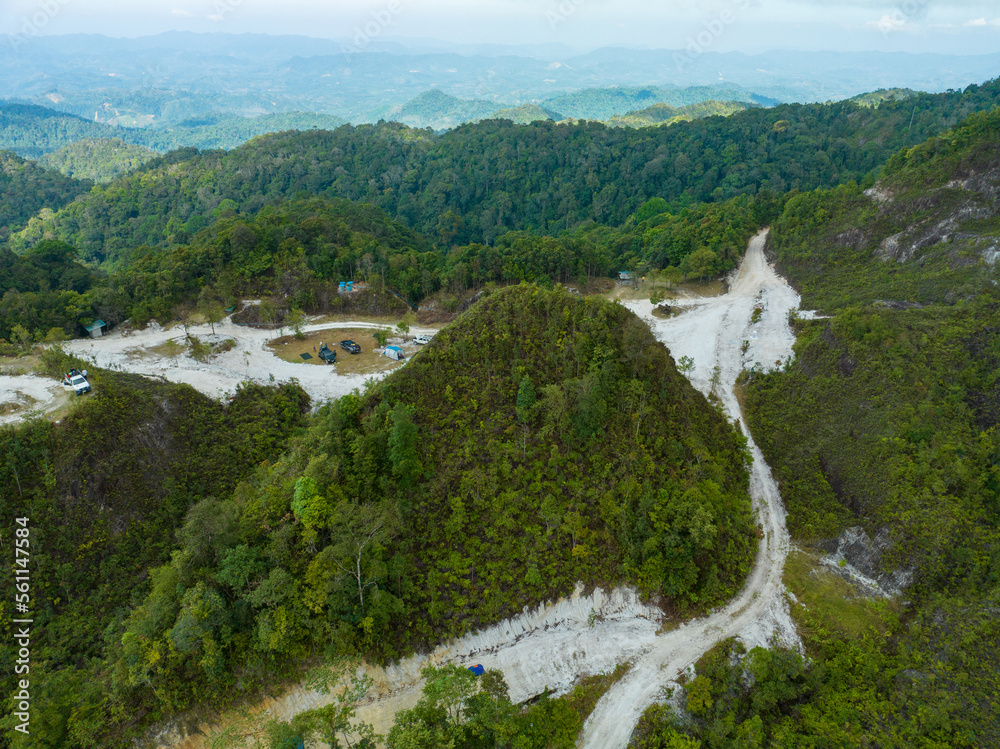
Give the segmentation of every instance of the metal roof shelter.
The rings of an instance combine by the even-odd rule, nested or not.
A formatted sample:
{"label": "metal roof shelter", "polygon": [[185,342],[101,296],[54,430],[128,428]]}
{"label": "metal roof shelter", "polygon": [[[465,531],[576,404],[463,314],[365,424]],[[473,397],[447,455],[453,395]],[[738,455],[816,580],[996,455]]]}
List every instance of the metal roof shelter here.
{"label": "metal roof shelter", "polygon": [[103,336],[104,330],[108,325],[102,320],[98,319],[90,325],[84,326],[91,338],[98,338]]}

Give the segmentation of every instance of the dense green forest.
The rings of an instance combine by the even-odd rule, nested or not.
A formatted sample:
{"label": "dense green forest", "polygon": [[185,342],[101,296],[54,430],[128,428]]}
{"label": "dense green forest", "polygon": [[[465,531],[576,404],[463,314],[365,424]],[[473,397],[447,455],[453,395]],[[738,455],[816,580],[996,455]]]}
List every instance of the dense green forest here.
{"label": "dense green forest", "polygon": [[804,607],[793,607],[806,643],[806,658],[785,650],[738,653],[738,644],[724,643],[698,663],[698,677],[685,685],[683,700],[694,720],[685,723],[667,710],[651,711],[643,725],[644,746],[799,746],[823,736],[832,745],[979,747],[1000,742],[996,605],[1000,595],[1000,409],[997,375],[1000,358],[1000,316],[995,261],[1000,112],[969,117],[960,127],[893,157],[870,196],[850,187],[792,198],[769,237],[769,248],[783,270],[803,290],[803,303],[836,314],[830,319],[797,322],[796,361],[783,371],[744,378],[744,398],[748,421],[780,484],[793,537],[805,544],[820,544],[852,525],[881,538],[884,568],[911,574],[905,610],[863,600],[844,585],[837,607],[806,589],[797,590]]}
{"label": "dense green forest", "polygon": [[55,171],[43,169],[35,164],[7,152],[0,151],[0,242],[6,242],[12,230],[23,227],[30,219],[44,209],[57,210],[90,189],[91,183],[66,177]]}
{"label": "dense green forest", "polygon": [[[21,344],[74,336],[97,317],[113,325],[128,320],[139,326],[154,318],[166,323],[182,308],[234,305],[239,298],[273,297],[281,320],[295,309],[311,314],[338,312],[369,314],[396,311],[402,304],[390,291],[416,304],[433,294],[447,310],[457,310],[469,295],[489,284],[534,283],[584,286],[621,268],[641,272],[671,267],[675,275],[710,276],[733,268],[748,238],[780,211],[782,199],[762,192],[754,198],[739,197],[724,203],[698,205],[673,214],[662,199],[650,200],[621,230],[593,226],[557,239],[524,232],[507,232],[492,247],[476,243],[444,249],[373,207],[341,200],[302,198],[266,207],[248,220],[236,215],[233,203],[221,203],[217,223],[198,233],[190,244],[168,250],[138,246],[123,261],[121,271],[107,275],[76,263],[76,250],[64,243],[47,239],[20,256],[0,249],[0,338]],[[352,279],[369,283],[369,290],[344,302],[337,292],[338,282]],[[442,245],[450,237],[443,227]]]}
{"label": "dense green forest", "polygon": [[[146,721],[252,692],[320,654],[359,654],[382,661],[508,617],[533,601],[569,593],[578,581],[606,585],[629,580],[681,610],[701,610],[732,597],[751,566],[757,542],[747,492],[749,459],[742,438],[707,401],[693,390],[643,323],[619,305],[524,285],[490,294],[444,331],[403,369],[362,395],[348,396],[322,408],[307,429],[285,443],[306,404],[297,388],[248,389],[225,409],[180,386],[164,386],[106,372],[96,377],[98,396],[59,427],[40,422],[2,432],[8,474],[17,468],[21,483],[12,509],[48,532],[39,556],[44,636],[34,652],[44,675],[38,694],[64,694],[43,706],[32,747],[61,746],[68,736],[78,746],[118,746]],[[164,450],[164,458],[153,460],[146,450]],[[75,566],[63,554],[92,562]]]}
{"label": "dense green forest", "polygon": [[146,162],[156,157],[157,153],[144,147],[128,144],[117,138],[108,140],[87,138],[73,143],[41,157],[37,162],[43,167],[56,170],[70,177],[88,180],[99,183],[107,183],[134,170]]}
{"label": "dense green forest", "polygon": [[439,136],[393,124],[264,136],[228,153],[180,150],[146,164],[139,172],[109,184],[10,238],[11,247],[20,252],[49,234],[78,248],[85,259],[113,264],[134,247],[185,244],[193,234],[216,219],[215,211],[224,200],[233,201],[240,215],[253,215],[266,205],[302,192],[371,203],[430,237],[447,231],[453,244],[476,242],[490,245],[510,230],[557,234],[590,222],[620,226],[647,200],[658,196],[677,208],[699,201],[718,202],[763,190],[778,192],[829,187],[870,176],[896,151],[948,129],[969,113],[995,106],[1000,84],[991,83],[956,92],[883,102],[877,109],[850,103],[750,109],[727,118],[709,118],[665,128],[624,129],[593,123],[571,124],[540,122],[525,126],[494,120],[463,126]]}

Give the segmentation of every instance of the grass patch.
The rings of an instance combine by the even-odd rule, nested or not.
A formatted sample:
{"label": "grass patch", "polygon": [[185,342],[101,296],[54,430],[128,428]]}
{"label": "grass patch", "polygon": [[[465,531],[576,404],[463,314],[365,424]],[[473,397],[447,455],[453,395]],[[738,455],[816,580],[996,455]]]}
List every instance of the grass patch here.
{"label": "grass patch", "polygon": [[902,607],[897,601],[865,598],[845,579],[819,564],[819,554],[794,549],[788,556],[784,571],[784,582],[800,603],[791,607],[792,613],[805,639],[824,638],[830,631],[850,640],[856,640],[872,629],[884,635],[893,625]]}
{"label": "grass patch", "polygon": [[160,357],[165,357],[173,359],[186,353],[188,346],[182,335],[174,339],[170,339],[156,346],[149,347],[146,351]]}
{"label": "grass patch", "polygon": [[20,411],[32,408],[37,399],[20,392],[18,400],[12,401],[8,401],[0,403],[0,416],[5,416],[16,413]]}
{"label": "grass patch", "polygon": [[702,282],[693,281],[675,284],[668,290],[661,281],[655,284],[650,281],[640,282],[637,288],[629,286],[617,286],[601,294],[605,299],[626,301],[649,300],[654,291],[662,294],[665,301],[695,297],[715,297],[723,295],[729,290],[726,282],[722,280],[711,280]]}
{"label": "grass patch", "polygon": [[[285,361],[300,364],[329,367],[317,354],[322,342],[337,353],[337,360],[334,366],[337,374],[374,374],[397,368],[403,363],[394,361],[375,350],[377,345],[373,337],[373,329],[363,328],[349,328],[345,329],[331,329],[304,334],[303,339],[296,339],[294,335],[283,336],[267,342],[268,348],[279,358]],[[361,354],[351,354],[339,347],[340,340],[352,340],[362,348]],[[309,353],[314,358],[304,361],[300,356],[304,353]],[[407,350],[407,357],[415,353]]]}
{"label": "grass patch", "polygon": [[630,664],[624,663],[619,665],[610,673],[582,677],[574,687],[572,691],[562,698],[579,716],[582,723],[591,714],[600,698],[618,681],[630,670]]}
{"label": "grass patch", "polygon": [[36,355],[30,355],[28,356],[15,357],[7,356],[0,357],[0,374],[14,376],[24,375],[42,371],[40,367],[40,358]]}

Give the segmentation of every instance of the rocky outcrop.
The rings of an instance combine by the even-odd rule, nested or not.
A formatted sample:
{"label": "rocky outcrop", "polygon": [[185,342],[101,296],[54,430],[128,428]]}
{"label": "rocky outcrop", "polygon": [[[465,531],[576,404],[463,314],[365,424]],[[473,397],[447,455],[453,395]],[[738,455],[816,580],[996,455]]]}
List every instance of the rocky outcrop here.
{"label": "rocky outcrop", "polygon": [[882,529],[872,538],[862,527],[847,528],[838,538],[829,540],[820,546],[827,552],[821,559],[822,564],[847,580],[866,596],[889,598],[899,596],[912,580],[913,570],[888,571],[884,568],[882,556],[891,546],[888,530]]}

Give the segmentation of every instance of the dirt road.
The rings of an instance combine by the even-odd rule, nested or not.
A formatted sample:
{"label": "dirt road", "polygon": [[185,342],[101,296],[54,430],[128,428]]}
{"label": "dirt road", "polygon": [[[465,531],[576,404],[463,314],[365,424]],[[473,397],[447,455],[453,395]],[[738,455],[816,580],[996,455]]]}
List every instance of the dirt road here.
{"label": "dirt road", "polygon": [[[717,642],[738,635],[748,647],[767,644],[773,636],[788,646],[800,644],[789,616],[781,578],[789,543],[785,515],[776,483],[757,446],[747,434],[752,455],[751,493],[759,524],[764,532],[755,566],[741,594],[722,609],[657,638],[652,647],[636,660],[628,674],[605,694],[584,726],[580,747],[602,749],[625,747],[642,711],[659,699],[663,689]],[[649,301],[626,304],[647,320],[659,340],[669,348],[676,361],[687,355],[695,361],[689,376],[693,384],[706,395],[712,390],[713,373],[718,366],[716,391],[731,418],[744,424],[732,386],[744,365],[759,362],[770,369],[789,358],[794,337],[787,323],[789,311],[798,308],[799,296],[768,266],[763,253],[766,231],[754,237],[728,294],[712,298],[683,300],[677,303],[685,309],[679,316],[664,320],[652,317]],[[751,324],[751,317],[758,306],[763,310],[759,322]],[[741,354],[742,341],[750,341],[746,354]]]}

